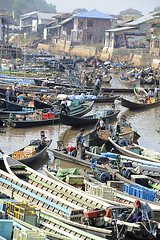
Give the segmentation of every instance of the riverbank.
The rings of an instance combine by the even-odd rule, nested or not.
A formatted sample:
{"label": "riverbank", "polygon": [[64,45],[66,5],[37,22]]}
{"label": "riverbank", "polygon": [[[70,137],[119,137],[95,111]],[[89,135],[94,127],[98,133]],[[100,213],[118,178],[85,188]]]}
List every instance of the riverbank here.
{"label": "riverbank", "polygon": [[56,43],[51,45],[45,44],[38,44],[38,49],[43,49],[49,52],[52,52],[52,54],[62,54],[62,56],[64,52],[68,55],[73,56],[76,54],[77,56],[84,57],[94,56],[98,58],[103,61],[105,61],[109,58],[113,61],[117,59],[118,57],[119,61],[123,61],[134,62],[135,65],[139,67],[151,66],[157,69],[160,63],[160,57],[156,57],[148,52],[145,51],[145,49],[128,49],[124,48],[112,49],[103,48],[101,45],[97,46],[96,44],[96,46],[90,45],[92,46],[86,45],[76,45],[73,47],[68,46],[70,45],[65,45],[61,43]]}

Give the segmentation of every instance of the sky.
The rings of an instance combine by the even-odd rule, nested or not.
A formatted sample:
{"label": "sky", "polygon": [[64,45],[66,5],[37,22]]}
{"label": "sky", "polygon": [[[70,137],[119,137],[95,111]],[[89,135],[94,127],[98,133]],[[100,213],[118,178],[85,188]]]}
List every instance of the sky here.
{"label": "sky", "polygon": [[46,0],[47,3],[52,3],[50,4],[56,5],[57,12],[71,12],[75,9],[80,8],[85,8],[89,11],[95,9],[107,14],[117,14],[121,11],[131,8],[141,11],[144,15],[148,14],[151,11],[156,7],[160,7],[160,0]]}

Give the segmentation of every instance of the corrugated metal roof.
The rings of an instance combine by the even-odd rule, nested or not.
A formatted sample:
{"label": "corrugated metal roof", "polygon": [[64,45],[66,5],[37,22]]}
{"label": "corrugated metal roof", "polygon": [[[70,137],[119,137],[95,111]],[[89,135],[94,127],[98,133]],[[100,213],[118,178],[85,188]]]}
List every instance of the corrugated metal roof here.
{"label": "corrugated metal roof", "polygon": [[72,20],[73,18],[74,17],[70,17],[58,23],[61,25],[62,25]]}
{"label": "corrugated metal roof", "polygon": [[77,14],[72,17],[76,18],[74,17],[81,18],[89,18],[104,19],[114,19],[114,18],[110,16],[95,9],[93,9],[93,10],[85,12],[82,12]]}
{"label": "corrugated metal roof", "polygon": [[144,16],[133,21],[125,25],[130,26],[138,25],[142,23],[147,22],[154,19],[158,18],[159,16],[158,17],[155,13],[155,15],[153,14],[149,14],[145,16]]}
{"label": "corrugated metal roof", "polygon": [[37,15],[38,15],[38,19],[52,19],[59,14],[55,13],[44,13],[38,12]]}
{"label": "corrugated metal roof", "polygon": [[132,29],[136,29],[136,27],[119,27],[121,28],[109,29],[105,31],[108,32],[115,32],[124,31]]}
{"label": "corrugated metal roof", "polygon": [[53,29],[60,28],[62,26],[60,25],[54,25],[56,26],[47,27],[47,29]]}

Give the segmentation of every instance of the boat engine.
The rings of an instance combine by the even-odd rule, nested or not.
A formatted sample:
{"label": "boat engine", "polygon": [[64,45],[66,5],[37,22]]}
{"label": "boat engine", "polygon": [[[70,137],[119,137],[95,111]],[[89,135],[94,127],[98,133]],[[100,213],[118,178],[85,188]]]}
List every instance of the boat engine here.
{"label": "boat engine", "polygon": [[104,227],[105,223],[104,214],[105,216],[106,212],[104,209],[93,209],[95,210],[88,211],[84,211],[84,216],[82,220],[82,223],[86,225],[97,227]]}

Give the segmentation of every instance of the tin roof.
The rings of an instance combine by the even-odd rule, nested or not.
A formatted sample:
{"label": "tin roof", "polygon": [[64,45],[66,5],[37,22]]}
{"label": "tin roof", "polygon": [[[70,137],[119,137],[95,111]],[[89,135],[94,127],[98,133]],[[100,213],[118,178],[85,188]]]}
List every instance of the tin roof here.
{"label": "tin roof", "polygon": [[93,10],[85,12],[81,12],[73,16],[75,19],[75,17],[80,18],[88,18],[103,19],[114,19],[114,18],[106,14],[101,12],[96,9],[93,9]]}
{"label": "tin roof", "polygon": [[124,31],[132,29],[136,29],[136,27],[122,27],[118,28],[110,29],[106,30],[106,32],[117,32]]}
{"label": "tin roof", "polygon": [[159,17],[158,13],[153,13],[146,15],[131,22],[124,25],[131,26],[133,26],[138,25],[143,23],[148,22],[151,20],[158,18],[159,18]]}

